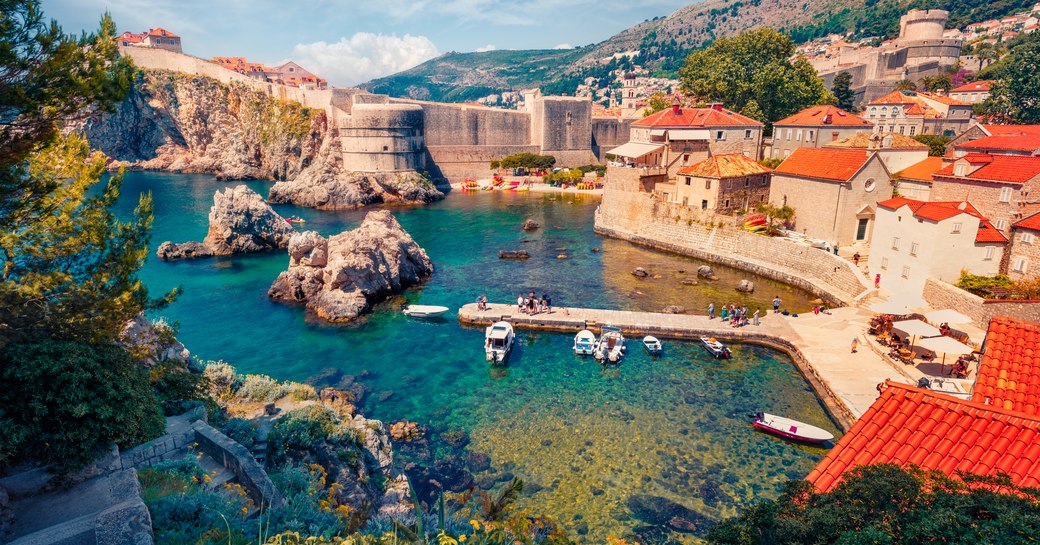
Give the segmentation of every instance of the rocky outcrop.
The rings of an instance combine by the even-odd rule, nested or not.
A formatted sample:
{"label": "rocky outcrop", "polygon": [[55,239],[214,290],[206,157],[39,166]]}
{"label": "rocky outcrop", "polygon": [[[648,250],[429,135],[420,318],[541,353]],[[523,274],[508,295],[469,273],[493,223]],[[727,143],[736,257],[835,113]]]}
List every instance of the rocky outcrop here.
{"label": "rocky outcrop", "polygon": [[718,279],[712,267],[708,265],[703,265],[698,267],[697,274],[699,277],[713,280]]}
{"label": "rocky outcrop", "polygon": [[530,253],[526,250],[499,250],[499,259],[517,259],[522,260],[530,258]]}
{"label": "rocky outcrop", "polygon": [[368,310],[372,303],[392,293],[397,293],[407,286],[419,283],[433,273],[433,266],[427,254],[400,225],[387,210],[369,212],[359,228],[325,239],[315,232],[298,233],[290,239],[288,247],[290,262],[288,270],[281,273],[269,289],[268,294],[274,300],[289,303],[302,303],[322,319],[333,322],[344,322],[352,320]]}
{"label": "rocky outcrop", "polygon": [[755,291],[755,284],[751,281],[746,279],[742,279],[736,287],[736,291],[747,293],[751,293]]}
{"label": "rocky outcrop", "polygon": [[177,244],[167,241],[158,246],[157,255],[163,259],[174,259],[263,252],[287,247],[295,230],[265,202],[263,198],[243,184],[237,187],[215,192],[214,204],[209,213],[209,232],[203,241]]}
{"label": "rocky outcrop", "polygon": [[527,219],[522,225],[522,230],[526,231],[530,231],[537,230],[540,226],[540,224],[532,219]]}
{"label": "rocky outcrop", "polygon": [[191,355],[184,345],[175,338],[176,330],[161,318],[152,323],[143,313],[133,320],[127,322],[120,336],[119,343],[139,362],[146,367],[150,367],[158,363],[170,361],[186,364],[191,363]]}

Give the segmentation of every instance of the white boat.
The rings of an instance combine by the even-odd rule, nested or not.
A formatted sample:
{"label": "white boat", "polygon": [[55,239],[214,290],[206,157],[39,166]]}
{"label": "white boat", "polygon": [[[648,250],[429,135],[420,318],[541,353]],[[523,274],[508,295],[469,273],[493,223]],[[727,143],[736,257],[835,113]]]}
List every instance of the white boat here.
{"label": "white boat", "polygon": [[612,326],[602,326],[601,333],[594,354],[595,359],[600,362],[619,363],[625,350],[624,343],[625,341],[620,329]]}
{"label": "white boat", "polygon": [[834,435],[818,427],[803,423],[795,420],[766,413],[759,412],[752,423],[754,427],[791,439],[814,443],[821,443],[833,440]]}
{"label": "white boat", "polygon": [[656,337],[652,336],[645,336],[642,341],[643,346],[649,354],[653,356],[657,356],[661,355],[662,351],[662,344]]}
{"label": "white boat", "polygon": [[573,350],[577,355],[584,356],[593,355],[597,343],[595,335],[590,330],[582,330],[575,336],[574,341]]}
{"label": "white boat", "polygon": [[422,318],[438,316],[449,310],[449,307],[426,305],[408,305],[403,308],[402,312],[406,315],[417,318]]}
{"label": "white boat", "polygon": [[514,342],[514,333],[513,328],[508,322],[500,321],[494,323],[486,328],[485,343],[486,358],[488,362],[499,363],[504,362]]}
{"label": "white boat", "polygon": [[701,336],[701,341],[709,352],[717,358],[728,359],[731,355],[731,354],[728,348],[716,339],[711,337]]}

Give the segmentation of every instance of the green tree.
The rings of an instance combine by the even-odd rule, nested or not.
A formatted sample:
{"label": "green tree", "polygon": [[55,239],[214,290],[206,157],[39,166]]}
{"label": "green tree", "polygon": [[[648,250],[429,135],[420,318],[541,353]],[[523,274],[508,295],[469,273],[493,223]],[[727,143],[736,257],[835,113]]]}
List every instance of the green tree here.
{"label": "green tree", "polygon": [[135,364],[125,350],[113,344],[90,345],[67,341],[42,340],[8,345],[0,354],[0,428],[0,468],[24,458],[57,464],[66,469],[76,469],[88,463],[115,443],[122,447],[129,447],[161,435],[165,424],[145,371]]}
{"label": "green tree", "polygon": [[646,117],[653,114],[670,108],[671,104],[662,93],[653,93],[648,100],[648,107],[644,109],[643,116]]}
{"label": "green tree", "polygon": [[755,101],[765,120],[770,123],[812,105],[831,101],[832,97],[811,65],[803,58],[799,57],[793,63],[788,60],[794,55],[795,47],[790,38],[772,29],[764,28],[743,33],[731,38],[721,38],[708,47],[690,54],[680,72],[680,79],[683,91],[704,100],[722,101],[730,110],[743,111],[750,101]]}
{"label": "green tree", "polygon": [[914,82],[908,79],[903,79],[896,83],[895,90],[906,91],[912,91],[916,90],[917,86]]}
{"label": "green tree", "polygon": [[920,142],[929,146],[929,156],[944,156],[946,153],[946,146],[952,138],[950,136],[922,134],[911,137],[919,142]]}
{"label": "green tree", "polygon": [[942,73],[937,75],[926,77],[921,80],[921,84],[926,91],[931,92],[949,92],[953,87],[951,74],[947,73]]}
{"label": "green tree", "polygon": [[852,75],[847,72],[841,72],[835,76],[831,90],[837,101],[836,103],[837,107],[843,110],[851,112],[854,108],[855,93],[852,91],[851,86],[853,79]]}
{"label": "green tree", "polygon": [[1040,46],[1040,36],[1035,37],[1031,36],[1014,46],[1006,57],[986,71],[986,77],[996,77],[989,98],[976,108],[977,113],[988,116],[999,122],[1019,124],[1040,124]]}

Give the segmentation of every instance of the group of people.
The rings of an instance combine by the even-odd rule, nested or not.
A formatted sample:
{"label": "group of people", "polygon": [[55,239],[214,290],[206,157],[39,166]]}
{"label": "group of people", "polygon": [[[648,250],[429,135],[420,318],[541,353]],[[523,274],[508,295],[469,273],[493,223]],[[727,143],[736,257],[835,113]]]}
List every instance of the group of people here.
{"label": "group of people", "polygon": [[[720,319],[724,321],[729,321],[732,327],[741,327],[749,324],[749,309],[746,305],[739,307],[732,303],[729,305],[722,305],[719,314]],[[708,307],[708,313],[709,319],[714,319],[716,310],[714,303],[710,303]],[[750,321],[755,325],[759,325],[759,318],[760,310],[755,310]]]}
{"label": "group of people", "polygon": [[485,311],[489,310],[488,301],[486,295],[482,295],[476,298],[476,303],[478,311]]}
{"label": "group of people", "polygon": [[552,299],[546,292],[542,292],[540,299],[532,289],[526,298],[523,294],[519,295],[517,301],[518,311],[525,314],[534,315],[540,313],[552,313]]}

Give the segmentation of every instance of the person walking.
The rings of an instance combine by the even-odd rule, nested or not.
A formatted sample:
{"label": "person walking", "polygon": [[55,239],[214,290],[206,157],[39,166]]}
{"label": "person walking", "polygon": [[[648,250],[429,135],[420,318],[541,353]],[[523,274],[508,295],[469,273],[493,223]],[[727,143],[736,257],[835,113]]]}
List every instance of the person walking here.
{"label": "person walking", "polygon": [[839,247],[838,243],[835,243],[833,246],[833,252],[836,257],[839,253]]}
{"label": "person walking", "polygon": [[878,289],[880,285],[881,277],[880,273],[877,273],[874,280],[875,289]]}
{"label": "person walking", "polygon": [[708,316],[710,320],[713,320],[715,316],[715,307],[713,302],[710,302],[708,308]]}
{"label": "person walking", "polygon": [[772,302],[773,304],[774,313],[778,313],[782,301],[778,294],[776,295]]}
{"label": "person walking", "polygon": [[518,308],[518,312],[523,312],[524,310],[524,298],[522,294],[518,296],[517,302]]}
{"label": "person walking", "polygon": [[760,311],[760,309],[756,309],[753,315],[753,324],[756,326],[760,325],[759,317]]}
{"label": "person walking", "polygon": [[852,257],[854,264],[854,265],[858,266],[861,257],[858,251],[852,256]]}
{"label": "person walking", "polygon": [[859,342],[859,338],[858,337],[854,337],[851,344],[851,353],[856,353],[857,351],[858,346]]}

